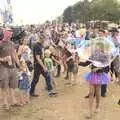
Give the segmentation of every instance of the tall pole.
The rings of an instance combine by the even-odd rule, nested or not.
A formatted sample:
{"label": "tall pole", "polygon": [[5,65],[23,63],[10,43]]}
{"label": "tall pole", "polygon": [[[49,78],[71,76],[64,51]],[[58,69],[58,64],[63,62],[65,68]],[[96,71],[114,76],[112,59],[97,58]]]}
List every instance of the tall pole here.
{"label": "tall pole", "polygon": [[1,8],[0,9],[0,24],[3,23],[3,18],[2,20],[3,16],[2,12],[3,12]]}
{"label": "tall pole", "polygon": [[7,23],[10,24],[13,22],[13,18],[12,9],[11,0],[4,0],[4,10],[5,8],[4,13],[4,23],[7,24]]}

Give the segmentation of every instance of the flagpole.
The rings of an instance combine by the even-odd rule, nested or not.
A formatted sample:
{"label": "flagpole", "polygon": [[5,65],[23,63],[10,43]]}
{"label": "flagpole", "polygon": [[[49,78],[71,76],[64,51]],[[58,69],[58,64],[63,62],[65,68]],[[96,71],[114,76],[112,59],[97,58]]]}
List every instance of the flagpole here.
{"label": "flagpole", "polygon": [[12,8],[11,0],[6,0],[8,8],[8,14],[9,12],[8,17],[8,21],[9,25],[11,23],[13,23],[13,19]]}

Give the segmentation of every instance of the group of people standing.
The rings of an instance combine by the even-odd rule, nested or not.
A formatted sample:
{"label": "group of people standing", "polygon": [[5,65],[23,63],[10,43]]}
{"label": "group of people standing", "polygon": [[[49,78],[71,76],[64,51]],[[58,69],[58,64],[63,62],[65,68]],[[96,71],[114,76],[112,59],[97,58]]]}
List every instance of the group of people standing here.
{"label": "group of people standing", "polygon": [[[45,88],[48,92],[48,96],[57,96],[57,88],[55,78],[60,77],[61,75],[61,69],[63,66],[63,73],[65,74],[66,84],[72,86],[73,86],[79,83],[76,81],[79,74],[79,66],[91,66],[91,72],[85,75],[85,79],[89,82],[90,88],[88,96],[84,97],[89,98],[90,118],[92,117],[93,113],[93,100],[96,96],[96,112],[100,112],[100,96],[106,97],[107,89],[107,85],[111,80],[108,74],[111,68],[110,67],[111,64],[101,68],[97,66],[92,62],[95,61],[105,62],[109,60],[104,52],[104,44],[112,46],[112,49],[119,48],[120,44],[120,37],[118,29],[107,30],[101,29],[94,31],[90,28],[86,29],[85,26],[80,28],[76,25],[70,26],[67,24],[65,25],[61,25],[53,26],[49,25],[38,28],[32,26],[32,30],[27,28],[25,31],[25,35],[21,38],[19,43],[17,47],[15,45],[11,40],[12,36],[12,31],[7,29],[1,29],[0,32],[0,77],[1,75],[0,82],[1,94],[4,102],[3,107],[8,109],[12,106],[24,106],[30,102],[30,97],[38,97],[35,91],[36,90],[36,86],[40,79],[40,74],[44,77],[46,84]],[[90,57],[89,55],[89,60],[82,62],[80,57],[77,51],[77,47],[81,47],[93,38],[99,38],[100,44],[99,41],[96,45],[95,52],[94,51]],[[118,83],[120,83],[120,77],[119,75],[120,71],[113,66],[118,63],[112,62],[112,68],[113,72],[112,73],[116,72],[116,78],[118,79]],[[10,104],[8,98],[10,94],[11,98]],[[18,89],[17,93],[18,93],[16,98],[16,89]],[[33,71],[33,77],[31,76]],[[32,81],[30,82],[31,77]],[[19,103],[18,99],[19,97]]]}

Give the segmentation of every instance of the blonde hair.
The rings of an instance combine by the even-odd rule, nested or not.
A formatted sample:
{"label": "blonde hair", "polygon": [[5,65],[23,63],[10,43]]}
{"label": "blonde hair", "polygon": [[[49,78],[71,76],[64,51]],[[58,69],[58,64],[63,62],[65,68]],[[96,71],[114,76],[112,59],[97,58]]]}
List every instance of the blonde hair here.
{"label": "blonde hair", "polygon": [[48,48],[46,51],[45,49],[45,54],[46,58],[48,56],[50,56],[51,52]]}
{"label": "blonde hair", "polygon": [[49,46],[49,49],[51,52],[55,50],[56,49],[52,46]]}

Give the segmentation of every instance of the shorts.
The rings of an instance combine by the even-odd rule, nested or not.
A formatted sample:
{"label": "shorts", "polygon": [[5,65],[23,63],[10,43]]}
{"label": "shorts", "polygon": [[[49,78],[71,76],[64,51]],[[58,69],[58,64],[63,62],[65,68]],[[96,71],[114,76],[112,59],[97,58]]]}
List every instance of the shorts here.
{"label": "shorts", "polygon": [[10,88],[14,88],[12,89],[18,88],[18,83],[17,76],[17,72],[15,68],[7,68],[1,65],[0,66],[0,88],[6,88],[4,89]]}
{"label": "shorts", "polygon": [[76,74],[78,73],[78,68],[77,64],[74,64],[74,66],[73,73]]}
{"label": "shorts", "polygon": [[74,72],[74,63],[72,59],[71,59],[67,62],[68,72]]}

